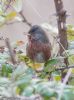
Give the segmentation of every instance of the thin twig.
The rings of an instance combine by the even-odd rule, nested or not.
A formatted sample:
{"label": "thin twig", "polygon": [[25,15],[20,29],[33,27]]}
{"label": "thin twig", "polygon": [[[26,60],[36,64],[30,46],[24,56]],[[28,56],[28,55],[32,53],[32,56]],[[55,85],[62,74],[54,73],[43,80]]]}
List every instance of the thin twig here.
{"label": "thin twig", "polygon": [[6,45],[9,50],[10,55],[12,63],[15,64],[16,64],[16,61],[14,53],[12,49],[8,38],[6,38],[5,41]]}
{"label": "thin twig", "polygon": [[74,68],[74,65],[70,65],[70,66],[59,68],[54,69],[57,71],[58,70],[63,70],[67,69]]}
{"label": "thin twig", "polygon": [[28,21],[25,17],[22,11],[19,13],[23,19],[24,24],[25,23],[30,27],[32,27],[32,24],[29,22]]}

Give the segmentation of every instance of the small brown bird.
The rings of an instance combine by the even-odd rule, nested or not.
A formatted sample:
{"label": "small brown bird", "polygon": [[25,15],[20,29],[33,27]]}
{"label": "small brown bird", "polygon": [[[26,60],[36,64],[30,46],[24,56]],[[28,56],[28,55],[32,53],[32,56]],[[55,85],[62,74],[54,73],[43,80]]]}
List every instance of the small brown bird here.
{"label": "small brown bird", "polygon": [[43,29],[43,28],[37,25],[33,25],[35,26],[32,26],[28,33],[29,34],[28,37],[28,44],[26,49],[27,55],[32,61],[39,63],[43,63],[47,61],[51,56],[51,44],[49,40],[47,35],[46,34],[46,33]]}

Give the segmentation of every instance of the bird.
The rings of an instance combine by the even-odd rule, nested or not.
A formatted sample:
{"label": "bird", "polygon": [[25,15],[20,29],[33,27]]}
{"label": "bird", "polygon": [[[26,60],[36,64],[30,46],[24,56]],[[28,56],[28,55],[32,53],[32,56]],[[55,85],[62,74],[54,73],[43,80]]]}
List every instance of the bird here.
{"label": "bird", "polygon": [[51,49],[52,49],[50,41],[46,33],[42,27],[38,25],[34,25],[29,29],[28,34],[28,41],[26,49],[26,53],[29,58],[34,62],[39,63],[43,63],[47,61],[51,58]]}

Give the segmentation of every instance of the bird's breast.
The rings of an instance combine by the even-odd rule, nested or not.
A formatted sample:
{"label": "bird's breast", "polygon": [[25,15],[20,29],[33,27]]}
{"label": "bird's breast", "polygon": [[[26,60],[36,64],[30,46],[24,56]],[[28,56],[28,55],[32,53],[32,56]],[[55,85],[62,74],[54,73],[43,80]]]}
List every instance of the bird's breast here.
{"label": "bird's breast", "polygon": [[36,42],[32,43],[29,43],[27,49],[27,54],[32,61],[33,59],[33,61],[42,63],[50,58],[51,55],[50,46],[49,44],[39,43],[34,43]]}

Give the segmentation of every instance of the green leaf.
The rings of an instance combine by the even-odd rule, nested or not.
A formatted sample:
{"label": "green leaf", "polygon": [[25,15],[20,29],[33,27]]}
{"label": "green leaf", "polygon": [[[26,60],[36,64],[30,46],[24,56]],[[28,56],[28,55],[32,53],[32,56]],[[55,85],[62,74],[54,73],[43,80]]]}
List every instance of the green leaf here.
{"label": "green leaf", "polygon": [[58,60],[56,59],[50,59],[52,60],[48,60],[45,64],[44,67],[45,65],[44,70],[46,72],[51,72],[55,70],[54,64],[55,66],[58,62]]}
{"label": "green leaf", "polygon": [[24,74],[25,74],[25,71],[27,67],[24,63],[23,65],[21,64],[17,66],[17,67],[12,74],[12,79],[16,80]]}
{"label": "green leaf", "polygon": [[[18,85],[17,90],[19,89],[19,94],[23,94],[22,93],[26,87],[27,87],[31,84],[26,83],[28,84],[23,84],[25,83]],[[16,92],[17,92],[17,91],[16,90]]]}
{"label": "green leaf", "polygon": [[11,65],[7,64],[3,64],[2,66],[1,75],[7,77],[8,77],[10,72],[11,74],[13,70]]}
{"label": "green leaf", "polygon": [[72,91],[69,89],[65,90],[65,92],[63,94],[62,99],[65,100],[74,100],[74,91]]}
{"label": "green leaf", "polygon": [[32,77],[30,75],[26,75],[26,76],[21,77],[17,80],[15,80],[14,85],[19,86],[17,85],[26,84],[30,83],[31,79],[32,81]]}
{"label": "green leaf", "polygon": [[56,92],[54,91],[55,90],[49,87],[49,83],[47,82],[43,82],[38,84],[37,83],[37,87],[35,87],[37,93],[41,94],[42,96],[46,96],[51,97],[56,95]]}
{"label": "green leaf", "polygon": [[22,94],[24,96],[31,96],[33,93],[34,89],[30,86],[29,86],[25,88]]}
{"label": "green leaf", "polygon": [[26,74],[31,75],[35,75],[35,71],[31,68],[27,68],[25,71]]}
{"label": "green leaf", "polygon": [[48,60],[45,64],[44,66],[50,66],[51,65],[52,66],[58,63],[58,60],[56,59],[50,59],[52,60]]}
{"label": "green leaf", "polygon": [[5,86],[9,84],[10,84],[10,80],[8,78],[0,77],[0,86]]}
{"label": "green leaf", "polygon": [[52,73],[52,77],[54,81],[61,81],[61,75],[57,73]]}

